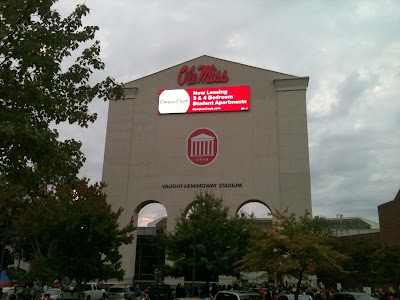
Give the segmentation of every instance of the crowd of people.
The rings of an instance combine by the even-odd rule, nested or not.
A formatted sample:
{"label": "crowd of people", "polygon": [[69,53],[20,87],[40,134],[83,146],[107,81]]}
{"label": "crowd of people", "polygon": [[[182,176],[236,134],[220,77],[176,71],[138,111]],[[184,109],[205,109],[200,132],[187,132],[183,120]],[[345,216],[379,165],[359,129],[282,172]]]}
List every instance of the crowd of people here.
{"label": "crowd of people", "polygon": [[180,283],[176,288],[176,298],[187,297],[192,297],[207,298],[214,297],[218,292],[219,291],[227,290],[238,289],[238,286],[230,285],[231,284],[226,285],[222,285],[215,283],[210,284],[209,282],[208,282],[203,285],[194,285],[196,286],[190,285],[186,290]]}
{"label": "crowd of people", "polygon": [[[331,287],[327,288],[323,287],[319,288],[306,287],[302,287],[298,292],[299,295],[302,295],[302,300],[334,300],[334,296],[338,291]],[[264,299],[269,300],[278,300],[281,294],[295,294],[296,288],[295,286],[281,287],[283,286],[276,286],[269,288],[263,286],[259,286],[259,287],[255,289]],[[376,299],[383,300],[400,300],[400,295],[397,291],[396,293],[393,288],[389,288],[386,290],[379,288],[370,295]],[[362,292],[359,290],[353,289],[355,290],[350,290],[347,292]],[[341,290],[342,292],[345,290]]]}
{"label": "crowd of people", "polygon": [[3,288],[1,286],[0,288],[0,299],[3,300],[15,300],[16,298],[17,297],[13,294],[10,294],[6,291],[3,292]]}
{"label": "crowd of people", "polygon": [[24,286],[14,286],[12,290],[3,291],[3,287],[0,287],[0,300],[50,300],[50,294],[45,292],[50,288],[61,288],[61,286],[56,279],[50,286],[45,285],[41,286],[36,282],[30,283]]}
{"label": "crowd of people", "polygon": [[[245,288],[238,285],[221,285],[214,283],[207,283],[202,286],[195,286],[194,289],[191,285],[186,289],[179,284],[176,289],[176,297],[179,298],[186,296],[204,298],[213,298],[219,291],[228,290],[243,290]],[[295,294],[296,290],[296,285],[284,287],[279,285],[269,286],[260,285],[246,288],[261,295],[264,300],[278,300],[281,295],[286,294]],[[313,288],[309,286],[305,286],[300,288],[297,294],[302,295],[301,300],[334,300],[334,294],[339,292],[332,287],[328,288],[323,287],[317,288]],[[392,288],[384,289],[380,288],[373,291],[371,296],[379,300],[400,300],[400,294]],[[363,292],[358,290],[348,290],[351,292]]]}
{"label": "crowd of people", "polygon": [[[192,297],[205,298],[213,298],[219,291],[228,290],[243,290],[244,288],[237,285],[222,285],[215,283],[206,283],[200,286],[197,285],[193,286],[191,285],[187,288],[180,284],[176,285],[176,298]],[[41,288],[37,283],[18,290],[14,293],[9,293],[0,287],[0,300],[51,300],[50,295],[46,293],[48,288],[62,288],[58,283],[58,281],[54,281],[49,287],[45,285]],[[278,300],[281,294],[295,294],[296,288],[295,286],[284,287],[280,286],[267,287],[263,285],[249,287],[246,289],[256,292],[266,300]],[[302,295],[302,300],[334,300],[334,295],[337,291],[335,289],[322,287],[320,288],[302,287],[297,294]],[[371,296],[379,300],[400,300],[400,294],[392,288],[386,290],[379,288],[373,292]],[[142,300],[142,292],[138,286],[135,287],[135,300]],[[358,290],[350,290],[350,292],[361,292]]]}

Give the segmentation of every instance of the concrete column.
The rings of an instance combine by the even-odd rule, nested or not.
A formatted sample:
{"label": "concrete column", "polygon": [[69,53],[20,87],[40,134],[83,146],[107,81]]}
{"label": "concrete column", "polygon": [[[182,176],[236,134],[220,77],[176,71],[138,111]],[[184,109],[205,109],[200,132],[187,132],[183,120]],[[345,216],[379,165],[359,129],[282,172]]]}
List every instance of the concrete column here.
{"label": "concrete column", "polygon": [[278,136],[279,158],[279,180],[281,200],[280,203],[280,209],[285,209],[288,207],[298,216],[303,215],[306,209],[312,214],[310,178],[308,138],[306,102],[306,91],[309,79],[308,77],[299,77],[295,78],[274,80],[277,96],[278,118]]}

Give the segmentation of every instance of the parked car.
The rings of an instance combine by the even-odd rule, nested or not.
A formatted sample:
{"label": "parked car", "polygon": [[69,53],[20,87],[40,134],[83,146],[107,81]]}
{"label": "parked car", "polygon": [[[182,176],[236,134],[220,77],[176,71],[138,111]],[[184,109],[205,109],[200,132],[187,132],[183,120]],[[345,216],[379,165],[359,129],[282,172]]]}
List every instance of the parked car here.
{"label": "parked car", "polygon": [[151,284],[145,291],[145,300],[171,300],[173,299],[171,286],[167,284]]}
{"label": "parked car", "polygon": [[42,294],[47,294],[49,295],[51,300],[59,300],[63,298],[63,293],[61,289],[59,288],[49,288]]}
{"label": "parked car", "polygon": [[372,297],[370,294],[366,293],[347,292],[339,292],[334,294],[334,300],[376,300],[376,298]]}
{"label": "parked car", "polygon": [[[105,290],[100,287],[97,283],[93,282],[87,282],[83,287],[83,299],[86,300],[104,300],[105,296]],[[63,299],[74,300],[78,300],[78,296],[77,285],[75,284],[76,285],[71,285],[69,290],[65,290],[63,293]]]}
{"label": "parked car", "polygon": [[[278,299],[279,300],[295,300],[295,295],[293,294],[281,294]],[[306,295],[300,294],[298,296],[298,300],[312,300],[312,297],[310,295]]]}
{"label": "parked car", "polygon": [[220,291],[216,294],[215,299],[216,300],[263,300],[262,296],[257,293],[249,291],[245,291],[227,290],[223,290],[225,291]]}
{"label": "parked car", "polygon": [[110,287],[109,287],[107,292],[106,293],[106,298],[109,300],[134,300],[135,296],[134,288],[131,286],[118,285],[114,285]]}

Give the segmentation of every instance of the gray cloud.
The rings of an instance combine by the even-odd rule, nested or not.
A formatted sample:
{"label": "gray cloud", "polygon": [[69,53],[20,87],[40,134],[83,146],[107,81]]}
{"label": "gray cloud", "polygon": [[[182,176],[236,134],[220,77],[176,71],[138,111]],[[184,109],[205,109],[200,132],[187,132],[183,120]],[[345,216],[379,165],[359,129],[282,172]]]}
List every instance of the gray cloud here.
{"label": "gray cloud", "polygon": [[372,74],[365,78],[361,78],[361,74],[349,74],[339,85],[337,89],[337,93],[338,101],[333,105],[331,114],[334,114],[338,116],[342,116],[346,114],[356,105],[361,101],[362,101],[361,97],[366,96],[365,94],[372,91],[379,83],[377,77]]}
{"label": "gray cloud", "polygon": [[[377,220],[377,205],[393,199],[400,186],[400,139],[398,133],[400,126],[400,78],[399,74],[400,60],[400,37],[398,33],[400,26],[400,3],[394,0],[383,3],[372,1],[353,2],[321,1],[316,0],[285,2],[255,0],[248,2],[227,0],[215,1],[175,1],[85,0],[91,11],[85,23],[100,25],[99,38],[102,44],[103,57],[107,67],[106,72],[121,81],[130,81],[176,64],[205,54],[267,69],[302,76],[310,76],[310,84],[307,92],[308,100],[309,135],[313,206],[313,214],[335,217],[337,213]],[[63,136],[73,136],[83,141],[83,148],[88,159],[81,173],[97,180],[101,179],[101,172],[106,126],[107,106],[96,102],[91,108],[99,113],[99,120],[87,130],[62,126]],[[161,208],[143,210],[144,219],[165,214]],[[70,10],[78,1],[61,1],[59,6],[62,11]]]}

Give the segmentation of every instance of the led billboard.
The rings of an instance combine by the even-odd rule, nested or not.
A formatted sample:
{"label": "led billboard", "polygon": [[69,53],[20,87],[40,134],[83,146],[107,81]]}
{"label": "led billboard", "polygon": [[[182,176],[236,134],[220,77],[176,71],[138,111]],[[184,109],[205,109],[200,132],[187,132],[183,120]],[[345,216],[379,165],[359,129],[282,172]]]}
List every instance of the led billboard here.
{"label": "led billboard", "polygon": [[250,110],[250,86],[231,86],[229,87],[207,88],[175,89],[176,90],[160,90],[159,97],[158,114],[189,113],[214,112],[242,111],[246,111]]}

